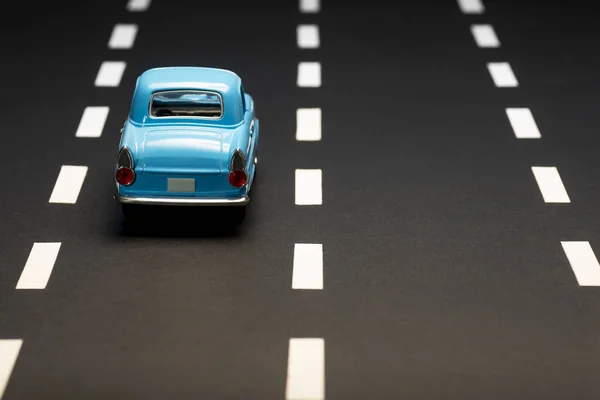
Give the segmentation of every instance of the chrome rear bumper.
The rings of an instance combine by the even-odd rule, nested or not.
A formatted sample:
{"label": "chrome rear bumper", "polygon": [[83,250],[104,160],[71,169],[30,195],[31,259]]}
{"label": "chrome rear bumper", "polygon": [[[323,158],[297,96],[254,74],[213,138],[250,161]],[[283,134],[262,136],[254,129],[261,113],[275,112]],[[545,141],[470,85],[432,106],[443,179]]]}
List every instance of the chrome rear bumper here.
{"label": "chrome rear bumper", "polygon": [[246,195],[239,198],[183,198],[161,197],[127,197],[116,194],[114,197],[119,203],[126,204],[155,205],[184,206],[242,206],[248,204],[250,198]]}

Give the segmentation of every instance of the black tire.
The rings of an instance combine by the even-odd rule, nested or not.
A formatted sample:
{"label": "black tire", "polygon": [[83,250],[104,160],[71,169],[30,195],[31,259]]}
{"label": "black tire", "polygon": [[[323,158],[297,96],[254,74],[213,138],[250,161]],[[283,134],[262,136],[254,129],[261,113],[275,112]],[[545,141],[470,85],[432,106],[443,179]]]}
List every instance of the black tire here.
{"label": "black tire", "polygon": [[123,217],[126,224],[131,224],[137,222],[137,221],[139,217],[139,212],[138,208],[134,205],[128,204],[123,204],[121,205]]}
{"label": "black tire", "polygon": [[121,204],[121,209],[124,216],[127,217],[133,214],[135,210],[134,210],[130,204]]}
{"label": "black tire", "polygon": [[246,215],[246,206],[232,206],[231,209],[231,219],[234,225],[238,225],[242,223],[245,219]]}

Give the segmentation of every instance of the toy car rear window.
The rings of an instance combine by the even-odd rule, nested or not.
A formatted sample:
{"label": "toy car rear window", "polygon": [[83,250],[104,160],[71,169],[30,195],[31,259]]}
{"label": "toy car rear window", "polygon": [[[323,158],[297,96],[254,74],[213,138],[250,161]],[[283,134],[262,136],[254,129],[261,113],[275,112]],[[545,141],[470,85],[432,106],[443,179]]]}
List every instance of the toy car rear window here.
{"label": "toy car rear window", "polygon": [[222,117],[223,107],[221,96],[219,94],[212,92],[192,90],[175,90],[171,91],[163,91],[154,93],[151,99],[150,110],[151,117],[159,118],[162,117],[196,117],[217,119]]}

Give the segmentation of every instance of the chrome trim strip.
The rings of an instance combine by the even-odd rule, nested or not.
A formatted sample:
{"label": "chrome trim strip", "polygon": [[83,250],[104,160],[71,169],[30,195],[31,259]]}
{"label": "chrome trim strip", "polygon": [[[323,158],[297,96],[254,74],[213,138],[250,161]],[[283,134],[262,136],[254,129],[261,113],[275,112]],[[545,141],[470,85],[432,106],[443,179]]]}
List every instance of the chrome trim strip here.
{"label": "chrome trim strip", "polygon": [[127,197],[116,194],[115,198],[119,203],[130,204],[161,205],[188,206],[239,206],[249,204],[249,197],[246,195],[242,197],[233,199],[223,198],[173,198],[137,197]]}

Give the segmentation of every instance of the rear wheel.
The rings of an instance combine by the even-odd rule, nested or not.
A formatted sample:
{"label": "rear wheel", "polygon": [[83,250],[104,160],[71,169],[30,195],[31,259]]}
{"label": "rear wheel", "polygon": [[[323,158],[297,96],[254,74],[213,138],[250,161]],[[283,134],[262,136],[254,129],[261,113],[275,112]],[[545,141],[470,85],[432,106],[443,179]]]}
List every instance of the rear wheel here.
{"label": "rear wheel", "polygon": [[134,211],[131,205],[129,204],[121,204],[121,207],[123,215],[126,217],[132,214]]}
{"label": "rear wheel", "polygon": [[125,222],[129,224],[137,221],[138,218],[140,213],[139,207],[134,206],[136,205],[128,204],[122,204],[121,206],[123,215]]}
{"label": "rear wheel", "polygon": [[246,214],[246,206],[234,206],[232,207],[231,208],[231,212],[230,216],[232,220],[232,222],[236,225],[240,224],[245,220]]}

